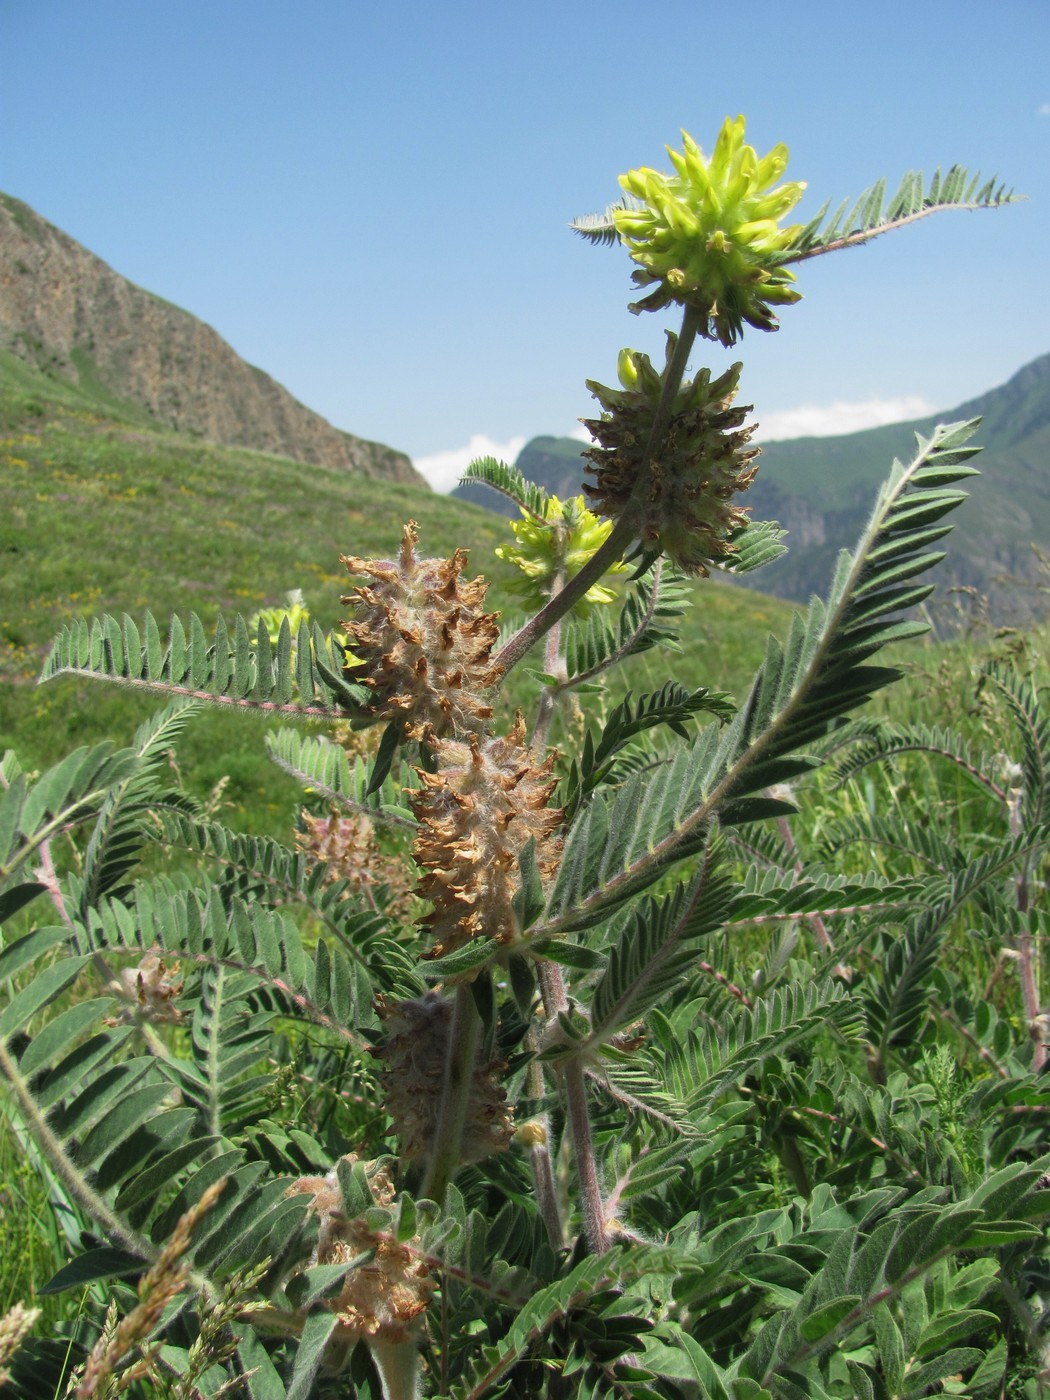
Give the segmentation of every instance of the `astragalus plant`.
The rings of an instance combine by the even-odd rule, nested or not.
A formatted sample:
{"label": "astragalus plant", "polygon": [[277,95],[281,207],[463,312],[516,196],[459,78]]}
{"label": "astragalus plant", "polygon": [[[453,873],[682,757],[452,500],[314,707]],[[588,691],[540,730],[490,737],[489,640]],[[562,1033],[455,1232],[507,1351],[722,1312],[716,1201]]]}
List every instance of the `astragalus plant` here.
{"label": "astragalus plant", "polygon": [[[991,208],[1010,196],[963,173],[907,178],[887,205],[882,186],[805,226],[785,223],[803,188],[782,180],[786,149],[757,158],[740,119],[725,122],[709,160],[688,136],[669,173],[630,171],[620,203],[574,225],[586,238],[627,248],[645,295],[634,310],[681,313],[662,367],[625,348],[614,387],[595,382],[587,500],[559,502],[500,462],[476,462],[469,475],[513,497],[523,516],[503,551],[534,613],[510,634],[463,551],[432,559],[411,522],[395,559],[347,556],[348,593],[328,635],[314,621],[225,625],[104,619],[64,630],[44,668],[161,692],[168,706],[124,748],[81,750],[34,778],[9,754],[0,773],[0,911],[12,930],[0,955],[0,1057],[12,1110],[52,1184],[92,1236],[50,1286],[107,1286],[110,1318],[59,1346],[75,1394],[411,1397],[778,1397],[990,1396],[1043,1383],[1046,1094],[1033,1074],[1042,1022],[1007,1025],[1006,1079],[995,1077],[926,1012],[931,950],[984,881],[1037,880],[1032,853],[1046,848],[1046,803],[1032,798],[1001,861],[969,872],[967,888],[798,863],[788,845],[796,793],[843,738],[851,713],[898,674],[878,653],[924,629],[912,618],[971,469],[973,422],[940,427],[889,475],[854,553],[841,557],[830,590],[773,640],[743,700],[671,680],[651,694],[605,693],[624,659],[673,643],[700,577],[752,570],[781,550],[777,527],[748,520],[745,491],[759,464],[748,409],[735,403],[742,370],[686,372],[698,344],[776,328],[775,309],[798,300],[794,267],[948,208]],[[167,786],[165,752],[202,702],[309,722],[271,733],[270,752],[310,793],[289,845],[236,835]],[[1045,745],[1032,743],[1023,781],[1046,786]],[[40,1369],[54,1352],[37,1337],[14,1356]],[[515,680],[528,666],[533,703],[515,714]]]}

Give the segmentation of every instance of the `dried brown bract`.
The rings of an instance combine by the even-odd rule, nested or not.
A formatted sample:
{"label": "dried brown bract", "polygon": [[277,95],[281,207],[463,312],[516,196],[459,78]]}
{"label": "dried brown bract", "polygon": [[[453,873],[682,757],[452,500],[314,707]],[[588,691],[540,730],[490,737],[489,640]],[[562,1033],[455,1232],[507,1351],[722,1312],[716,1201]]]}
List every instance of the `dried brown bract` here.
{"label": "dried brown bract", "polygon": [[439,765],[436,774],[418,770],[423,787],[409,794],[420,827],[413,853],[424,871],[416,892],[433,903],[432,911],[423,922],[437,939],[429,956],[440,957],[479,936],[510,944],[520,935],[511,901],[520,884],[518,858],[529,841],[535,839],[537,866],[543,879],[555,870],[560,844],[555,835],[563,812],[547,806],[557,781],[551,777],[554,755],[535,765],[530,750],[524,746],[525,726],[520,712],[507,738],[471,735],[468,741],[442,740],[433,743]]}
{"label": "dried brown bract", "polygon": [[733,499],[750,485],[757,471],[758,448],[749,446],[754,426],[744,426],[748,408],[732,406],[741,370],[738,363],[712,383],[705,371],[683,389],[656,458],[646,462],[646,450],[656,411],[652,393],[611,390],[592,381],[588,384],[606,411],[601,418],[584,422],[599,445],[582,453],[591,460],[595,483],[583,486],[596,512],[617,519],[626,508],[643,468],[648,472],[645,498],[634,505],[641,510],[637,531],[646,547],[661,550],[686,573],[707,576],[708,565],[730,557],[736,551],[730,537],[748,522],[748,514]]}
{"label": "dried brown bract", "polygon": [[468,554],[459,548],[449,559],[418,559],[415,549],[419,536],[414,522],[405,524],[401,552],[394,562],[341,557],[350,572],[373,580],[341,600],[355,605],[355,617],[343,624],[355,658],[347,664],[351,677],[372,690],[374,718],[404,721],[409,737],[418,738],[428,729],[437,736],[460,736],[481,731],[493,713],[484,696],[492,683],[490,656],[498,636],[497,613],[485,613],[483,606],[488,585],[481,576],[469,581],[462,577]]}
{"label": "dried brown bract", "polygon": [[[419,999],[396,1003],[381,997],[376,1002],[386,1035],[377,1053],[387,1067],[377,1076],[384,1090],[384,1106],[393,1119],[403,1160],[425,1160],[433,1150],[448,1055],[454,1003],[434,991]],[[462,1137],[461,1161],[472,1162],[507,1149],[513,1133],[512,1115],[500,1077],[506,1070],[505,1062],[496,1060],[475,1065]]]}
{"label": "dried brown bract", "polygon": [[[321,1306],[339,1315],[339,1325],[332,1339],[333,1348],[360,1340],[396,1343],[410,1338],[417,1318],[424,1312],[435,1287],[427,1262],[409,1245],[400,1244],[386,1234],[370,1230],[362,1217],[347,1218],[336,1170],[323,1177],[304,1177],[293,1183],[286,1193],[311,1195],[309,1209],[318,1216],[320,1224],[318,1244],[309,1264],[342,1264],[366,1255],[366,1260],[348,1271],[339,1295],[324,1300]],[[396,1192],[385,1165],[365,1163],[369,1189],[377,1206],[392,1204]]]}

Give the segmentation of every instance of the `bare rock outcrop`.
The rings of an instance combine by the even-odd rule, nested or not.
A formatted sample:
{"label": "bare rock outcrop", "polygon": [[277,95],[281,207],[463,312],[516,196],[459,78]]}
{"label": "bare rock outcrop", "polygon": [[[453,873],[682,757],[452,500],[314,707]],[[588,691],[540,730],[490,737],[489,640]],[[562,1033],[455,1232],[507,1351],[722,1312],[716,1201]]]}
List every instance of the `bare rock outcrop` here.
{"label": "bare rock outcrop", "polygon": [[262,371],[246,363],[209,325],[133,284],[19,200],[0,194],[0,346],[48,373],[79,382],[94,381],[114,397],[146,410],[158,423],[223,444],[272,452],[296,460],[430,488],[403,453],[342,431],[305,406]]}

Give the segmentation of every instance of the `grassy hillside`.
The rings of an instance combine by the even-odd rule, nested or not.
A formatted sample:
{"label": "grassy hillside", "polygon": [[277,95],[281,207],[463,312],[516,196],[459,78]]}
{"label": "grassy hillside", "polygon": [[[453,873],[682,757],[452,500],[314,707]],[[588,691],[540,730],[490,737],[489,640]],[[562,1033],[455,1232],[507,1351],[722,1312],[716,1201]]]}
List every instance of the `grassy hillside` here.
{"label": "grassy hillside", "polygon": [[[327,628],[346,615],[339,599],[350,583],[338,555],[388,556],[396,549],[404,519],[416,518],[426,554],[446,554],[459,544],[471,549],[471,569],[494,580],[489,602],[499,608],[506,569],[492,554],[507,532],[500,517],[451,498],[245,450],[224,448],[150,427],[134,410],[42,375],[5,356],[0,361],[0,710],[0,751],[13,746],[26,762],[40,766],[74,745],[110,735],[126,743],[139,720],[160,702],[101,684],[63,680],[38,688],[34,684],[47,644],[65,620],[107,612],[153,613],[163,625],[170,613],[197,611],[208,625],[217,617],[280,604],[289,589],[300,588],[313,616]],[[766,631],[785,625],[785,605],[722,585],[707,585],[680,658],[663,651],[637,659],[629,681],[636,689],[659,685],[671,675],[725,689],[742,685],[759,656]],[[262,721],[209,712],[193,725],[179,754],[185,779],[202,797],[225,775],[229,820],[251,830],[286,830],[298,790],[262,757]]]}

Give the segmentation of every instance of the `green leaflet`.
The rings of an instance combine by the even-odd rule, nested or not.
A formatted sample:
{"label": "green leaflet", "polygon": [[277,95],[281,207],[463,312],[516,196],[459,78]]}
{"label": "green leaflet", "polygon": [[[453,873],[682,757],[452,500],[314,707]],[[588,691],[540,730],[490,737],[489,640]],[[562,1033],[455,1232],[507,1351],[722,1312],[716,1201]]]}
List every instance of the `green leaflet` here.
{"label": "green leaflet", "polygon": [[829,219],[827,203],[799,235],[795,248],[784,261],[789,264],[820,254],[867,241],[899,226],[939,210],[993,208],[1017,198],[994,178],[982,184],[979,174],[971,176],[965,168],[953,164],[944,175],[938,169],[926,185],[921,172],[907,172],[888,204],[885,199],[886,181],[881,180],[864,192],[855,202],[843,201]]}
{"label": "green leaflet", "polygon": [[472,460],[461,478],[462,483],[482,483],[511,500],[536,521],[545,521],[550,496],[543,488],[528,480],[517,468],[491,457],[485,457]]}
{"label": "green leaflet", "polygon": [[[680,746],[668,764],[631,778],[615,794],[596,793],[579,813],[570,832],[561,869],[548,901],[546,928],[551,932],[594,924],[631,895],[657,880],[669,866],[700,848],[708,825],[734,802],[783,779],[785,761],[794,762],[797,750],[823,737],[841,716],[864,702],[877,689],[896,678],[897,671],[866,665],[867,659],[887,643],[925,628],[895,619],[900,597],[895,585],[904,560],[922,548],[929,521],[957,506],[963,493],[944,490],[940,482],[971,470],[962,464],[978,449],[965,446],[978,424],[974,421],[937,428],[907,469],[897,464],[881,493],[866,531],[853,556],[842,554],[827,606],[815,600],[805,617],[796,617],[784,647],[771,638],[763,665],[740,712],[717,740],[708,729],[690,750]],[[925,485],[920,473],[935,466],[935,487]],[[891,542],[895,547],[891,557],[875,553]]]}
{"label": "green leaflet", "polygon": [[344,678],[342,653],[336,640],[325,636],[319,627],[302,623],[293,647],[286,618],[275,649],[262,622],[252,638],[241,615],[234,619],[233,636],[221,618],[209,645],[197,615],[190,617],[189,634],[177,615],[171,618],[167,642],[163,644],[155,620],[147,613],[143,635],[128,615],[118,622],[108,615],[89,624],[79,620],[66,626],[55,639],[41,676],[42,681],[64,673],[106,679],[163,693],[174,693],[219,704],[331,718],[358,710],[367,703],[367,692]]}

